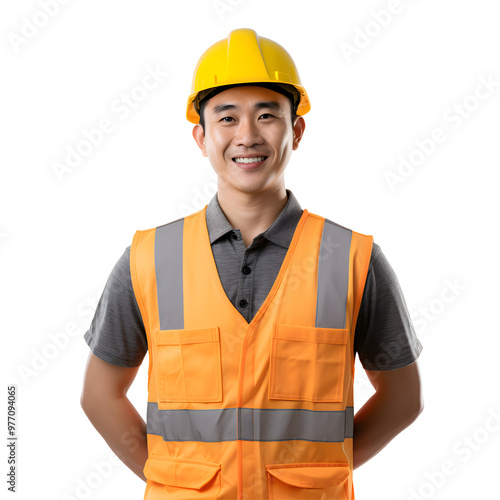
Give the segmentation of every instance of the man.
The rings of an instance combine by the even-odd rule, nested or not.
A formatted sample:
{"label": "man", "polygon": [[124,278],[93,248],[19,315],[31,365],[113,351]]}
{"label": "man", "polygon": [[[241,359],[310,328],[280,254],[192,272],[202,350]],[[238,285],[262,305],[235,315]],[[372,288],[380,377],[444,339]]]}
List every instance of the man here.
{"label": "man", "polygon": [[[414,332],[396,276],[374,240],[301,208],[294,194],[284,186],[284,172],[293,150],[297,150],[305,130],[304,116],[311,106],[292,59],[282,46],[247,29],[239,29],[208,49],[202,56],[195,71],[186,118],[194,124],[193,138],[218,175],[218,190],[208,205],[198,212],[156,228],[136,232],[133,241],[112,271],[85,339],[91,349],[81,400],[84,411],[118,456],[147,484],[144,499],[176,498],[273,499],[314,498],[354,499],[353,470],[371,458],[419,415],[423,408],[417,359],[422,348]],[[147,426],[125,396],[147,351],[149,355]],[[356,351],[376,392],[354,416],[353,411],[354,358]]]}

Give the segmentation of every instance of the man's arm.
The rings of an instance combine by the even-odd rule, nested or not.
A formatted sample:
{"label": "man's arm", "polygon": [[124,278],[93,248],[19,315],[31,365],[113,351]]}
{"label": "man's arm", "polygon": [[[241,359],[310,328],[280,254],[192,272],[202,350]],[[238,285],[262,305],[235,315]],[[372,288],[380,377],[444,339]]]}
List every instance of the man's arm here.
{"label": "man's arm", "polygon": [[87,364],[80,404],[91,422],[117,456],[138,476],[146,482],[143,470],[148,455],[146,433],[146,424],[126,395],[129,388],[136,376],[139,367],[128,368],[109,364],[90,352]]}
{"label": "man's arm", "polygon": [[416,361],[411,364],[402,368],[393,370],[366,371],[368,377],[376,391],[372,396],[355,415],[354,422],[353,467],[355,469],[370,459],[386,446],[393,438],[411,424],[424,409],[419,369]]}

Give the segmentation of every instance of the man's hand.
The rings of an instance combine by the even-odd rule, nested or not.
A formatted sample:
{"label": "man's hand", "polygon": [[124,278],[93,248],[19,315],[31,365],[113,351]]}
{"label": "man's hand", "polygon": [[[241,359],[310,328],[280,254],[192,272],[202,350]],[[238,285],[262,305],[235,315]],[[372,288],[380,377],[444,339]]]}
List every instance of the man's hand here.
{"label": "man's hand", "polygon": [[370,459],[382,449],[398,434],[412,423],[424,409],[419,369],[416,361],[403,368],[394,370],[366,371],[368,378],[376,390],[375,394],[371,397],[355,415],[354,422],[353,467],[355,469]]}

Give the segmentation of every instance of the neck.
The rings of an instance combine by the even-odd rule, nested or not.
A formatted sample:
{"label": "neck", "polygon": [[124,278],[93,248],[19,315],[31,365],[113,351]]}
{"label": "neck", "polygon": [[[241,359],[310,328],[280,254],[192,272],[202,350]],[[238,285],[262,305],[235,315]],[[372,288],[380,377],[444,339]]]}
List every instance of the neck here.
{"label": "neck", "polygon": [[219,204],[229,222],[234,229],[240,229],[244,241],[246,246],[250,245],[254,237],[263,232],[271,225],[278,216],[286,204],[288,199],[285,187],[283,185],[273,190],[256,193],[247,193],[239,191],[230,191],[218,189],[217,196]]}

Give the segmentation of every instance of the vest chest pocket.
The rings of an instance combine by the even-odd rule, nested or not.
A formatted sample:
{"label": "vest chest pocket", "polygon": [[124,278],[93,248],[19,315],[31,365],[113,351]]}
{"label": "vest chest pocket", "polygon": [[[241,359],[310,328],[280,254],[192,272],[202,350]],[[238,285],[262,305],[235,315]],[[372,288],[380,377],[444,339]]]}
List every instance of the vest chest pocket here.
{"label": "vest chest pocket", "polygon": [[299,400],[317,402],[342,402],[346,364],[348,329],[337,329],[275,324],[272,339],[270,358],[268,395],[270,399],[291,400]]}
{"label": "vest chest pocket", "polygon": [[165,330],[157,331],[155,348],[156,352],[155,367],[158,396],[159,402],[222,402],[222,379],[220,337],[219,327],[211,327],[211,328]]}

